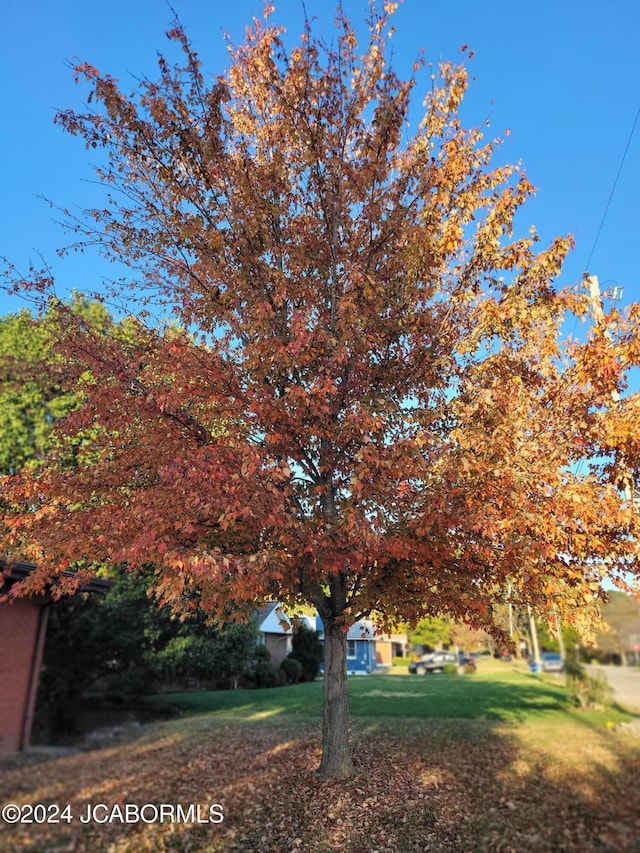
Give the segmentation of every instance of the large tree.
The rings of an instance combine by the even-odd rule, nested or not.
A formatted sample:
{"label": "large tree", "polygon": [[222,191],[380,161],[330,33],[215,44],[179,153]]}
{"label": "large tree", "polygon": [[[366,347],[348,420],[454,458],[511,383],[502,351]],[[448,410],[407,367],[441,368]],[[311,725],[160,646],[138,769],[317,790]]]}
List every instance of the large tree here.
{"label": "large tree", "polygon": [[[53,426],[81,402],[74,389],[65,388],[66,368],[64,358],[55,352],[55,342],[61,337],[60,318],[55,309],[35,318],[28,309],[0,317],[0,410],[2,417],[0,424],[0,474],[14,473],[26,466],[36,466],[42,463],[51,443],[55,438]],[[65,308],[84,323],[95,323],[99,328],[111,323],[110,314],[100,302],[85,300],[76,294]]]}
{"label": "large tree", "polygon": [[[373,612],[383,622],[440,614],[492,629],[492,604],[505,598],[543,611],[551,600],[559,614],[578,622],[594,612],[604,574],[619,578],[636,569],[636,519],[615,483],[634,474],[636,439],[611,391],[623,391],[625,369],[638,360],[637,308],[625,319],[610,314],[593,328],[585,345],[560,340],[567,311],[585,317],[590,305],[584,289],[557,290],[555,282],[571,240],[563,237],[537,252],[535,232],[513,239],[514,214],[534,190],[520,169],[491,163],[496,143],[484,141],[482,128],[464,130],[457,113],[468,83],[465,68],[444,64],[421,91],[422,63],[403,80],[387,59],[394,3],[371,11],[367,42],[361,49],[353,26],[339,13],[335,41],[327,46],[307,25],[298,44],[288,50],[270,10],[250,27],[224,75],[210,81],[180,26],[168,32],[184,57],[173,64],[161,56],[157,80],[141,79],[133,95],[87,63],[74,69],[90,90],[88,112],[60,112],[56,121],[105,156],[97,174],[109,193],[107,202],[73,223],[81,243],[94,242],[111,258],[128,263],[136,275],[117,286],[123,301],[141,300],[136,334],[127,341],[66,318],[60,346],[72,380],[82,381],[85,404],[63,422],[63,435],[93,434],[92,454],[69,466],[63,442],[39,476],[17,476],[3,483],[6,509],[0,544],[40,563],[25,593],[81,558],[156,564],[156,592],[175,607],[201,607],[222,619],[270,598],[316,606],[324,623],[325,685],[321,774],[350,774],[345,637],[350,623]],[[150,321],[163,305],[185,331],[164,332]],[[425,101],[422,121],[409,127],[412,94]]]}
{"label": "large tree", "polygon": [[[0,317],[0,409],[2,416],[0,427],[0,474],[14,473],[23,466],[35,464],[44,457],[49,443],[53,424],[76,406],[75,396],[62,391],[60,377],[56,377],[52,369],[54,357],[52,350],[53,328],[46,318],[40,323],[34,323],[30,313],[25,310],[19,313]],[[58,360],[58,372],[63,369]]]}

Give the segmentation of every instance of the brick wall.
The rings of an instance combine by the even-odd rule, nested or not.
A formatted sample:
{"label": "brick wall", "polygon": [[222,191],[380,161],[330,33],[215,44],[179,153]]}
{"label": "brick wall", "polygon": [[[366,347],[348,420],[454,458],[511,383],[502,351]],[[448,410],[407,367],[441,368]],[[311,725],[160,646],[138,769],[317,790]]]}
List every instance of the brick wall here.
{"label": "brick wall", "polygon": [[279,667],[282,662],[291,650],[291,640],[290,636],[277,635],[271,634],[265,634],[265,644],[271,655],[271,662],[275,668]]}
{"label": "brick wall", "polygon": [[28,744],[45,632],[47,608],[43,607],[41,600],[24,600],[0,604],[0,754],[6,755],[18,751]]}

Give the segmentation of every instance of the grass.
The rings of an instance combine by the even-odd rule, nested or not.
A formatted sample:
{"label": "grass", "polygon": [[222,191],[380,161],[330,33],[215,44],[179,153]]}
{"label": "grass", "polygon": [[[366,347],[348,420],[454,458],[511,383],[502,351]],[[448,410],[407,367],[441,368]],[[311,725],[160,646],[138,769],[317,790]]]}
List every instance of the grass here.
{"label": "grass", "polygon": [[[569,715],[597,726],[628,721],[633,717],[618,706],[601,712],[576,712],[568,709],[563,678],[553,675],[531,674],[523,664],[507,664],[489,659],[480,662],[478,672],[463,676],[438,674],[422,676],[404,674],[360,676],[352,676],[349,680],[351,714],[353,718],[392,718],[489,720],[524,723],[540,717],[558,721]],[[265,690],[216,691],[169,694],[151,697],[152,702],[172,705],[187,714],[231,712],[234,718],[246,721],[271,719],[275,722],[316,721],[320,719],[323,686],[321,680],[310,684],[301,684]]]}
{"label": "grass", "polygon": [[616,728],[615,723],[633,718],[621,709],[589,714],[567,708],[561,678],[532,675],[518,665],[483,660],[474,676],[371,676],[350,678],[355,777],[345,782],[320,781],[312,775],[320,756],[321,683],[263,690],[171,695],[153,700],[181,706],[183,718],[120,730],[98,750],[62,754],[29,755],[0,765],[0,799],[6,803],[69,803],[75,815],[89,803],[198,803],[205,810],[213,802],[224,808],[223,824],[174,823],[119,823],[0,825],[0,851],[34,853],[142,853],[332,853],[416,853],[429,850],[447,853],[487,853],[491,851],[588,853],[636,849],[640,831],[640,739]]}

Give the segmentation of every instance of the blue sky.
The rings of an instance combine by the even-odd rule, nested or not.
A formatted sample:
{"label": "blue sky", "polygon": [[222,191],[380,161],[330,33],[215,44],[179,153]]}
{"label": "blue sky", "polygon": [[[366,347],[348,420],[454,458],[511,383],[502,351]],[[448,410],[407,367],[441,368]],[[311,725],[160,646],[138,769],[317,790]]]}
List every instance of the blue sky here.
{"label": "blue sky", "polygon": [[[526,206],[519,220],[523,234],[534,223],[545,244],[556,234],[574,233],[577,247],[564,268],[562,282],[578,282],[592,253],[589,271],[598,275],[603,287],[624,286],[623,305],[640,299],[639,247],[640,119],[631,140],[620,177],[595,249],[594,244],[640,104],[640,4],[635,0],[543,0],[528,4],[504,0],[462,0],[434,3],[427,0],[404,0],[396,14],[395,64],[408,71],[422,46],[427,61],[462,60],[460,48],[464,43],[475,51],[468,70],[474,79],[462,113],[466,125],[491,121],[490,133],[498,137],[510,130],[499,157],[511,162],[522,161],[530,180],[539,188],[536,198]],[[119,78],[126,89],[133,88],[133,76],[154,75],[157,51],[166,48],[165,34],[173,15],[165,0],[22,0],[5,5],[0,48],[0,96],[4,131],[0,138],[0,178],[3,194],[0,253],[21,269],[40,256],[52,267],[60,296],[72,289],[93,289],[113,271],[97,255],[58,259],[55,249],[68,241],[41,195],[61,206],[89,206],[100,201],[100,190],[92,183],[91,156],[79,140],[67,136],[52,123],[56,109],[82,106],[84,90],[74,85],[67,61],[78,57]],[[262,0],[173,0],[172,4],[203,60],[205,71],[218,75],[228,63],[223,30],[239,43],[247,23],[262,12]],[[302,0],[279,0],[273,20],[286,26],[290,39],[300,34],[303,17]],[[329,0],[306,0],[307,15],[319,17],[315,25],[330,33],[335,4]],[[363,22],[368,5],[366,0],[342,0],[349,18]],[[0,315],[24,304],[0,291]]]}

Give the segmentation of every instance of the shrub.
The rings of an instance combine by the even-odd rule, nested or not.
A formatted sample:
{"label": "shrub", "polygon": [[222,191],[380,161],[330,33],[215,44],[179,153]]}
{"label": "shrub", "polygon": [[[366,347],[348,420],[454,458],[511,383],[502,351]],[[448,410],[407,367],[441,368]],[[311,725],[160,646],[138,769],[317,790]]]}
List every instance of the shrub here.
{"label": "shrub", "polygon": [[408,668],[409,664],[411,663],[411,659],[408,657],[394,657],[392,663],[393,666]]}
{"label": "shrub", "polygon": [[601,710],[611,704],[612,698],[612,691],[603,673],[597,673],[593,676],[589,675],[583,666],[575,661],[567,660],[565,664],[567,695],[569,703],[584,710]]}
{"label": "shrub", "polygon": [[323,649],[318,632],[311,629],[302,623],[294,631],[292,639],[292,652],[290,657],[298,660],[301,664],[303,668],[302,681],[313,681],[318,676],[323,656]]}
{"label": "shrub", "polygon": [[251,625],[232,623],[228,623],[223,629],[207,632],[207,639],[211,646],[213,657],[212,669],[211,674],[215,680],[215,686],[235,689],[238,685],[239,680],[250,662],[255,643],[256,636],[255,627]]}
{"label": "shrub", "polygon": [[457,675],[458,671],[458,666],[452,663],[448,663],[444,665],[443,671],[445,675]]}
{"label": "shrub", "polygon": [[162,679],[175,683],[183,683],[200,687],[204,685],[209,686],[215,665],[215,651],[212,643],[205,638],[191,635],[174,637],[156,656],[157,671]]}
{"label": "shrub", "polygon": [[574,678],[581,680],[586,679],[587,673],[583,665],[579,661],[569,658],[564,661],[564,670],[567,680]]}
{"label": "shrub", "polygon": [[239,678],[238,686],[242,688],[257,688],[257,670],[255,666],[247,668],[243,674]]}
{"label": "shrub", "polygon": [[303,667],[300,661],[291,657],[286,657],[280,665],[280,669],[284,672],[288,683],[291,684],[297,683],[301,679],[303,672]]}
{"label": "shrub", "polygon": [[50,610],[34,727],[34,737],[53,743],[58,735],[72,734],[82,714],[86,698],[114,692],[136,699],[143,693],[199,687],[234,687],[252,658],[258,631],[254,625],[229,623],[222,627],[211,627],[202,613],[182,622],[175,618],[168,607],[161,607],[146,593],[154,578],[151,568],[139,574],[128,572],[124,566],[110,567],[109,576],[112,586],[105,596],[81,594],[62,598]]}
{"label": "shrub", "polygon": [[259,644],[255,646],[254,654],[254,658],[256,662],[271,662],[271,654],[268,648],[263,644]]}
{"label": "shrub", "polygon": [[258,687],[263,688],[271,688],[279,685],[279,680],[278,671],[269,661],[261,661],[256,668],[256,682]]}

